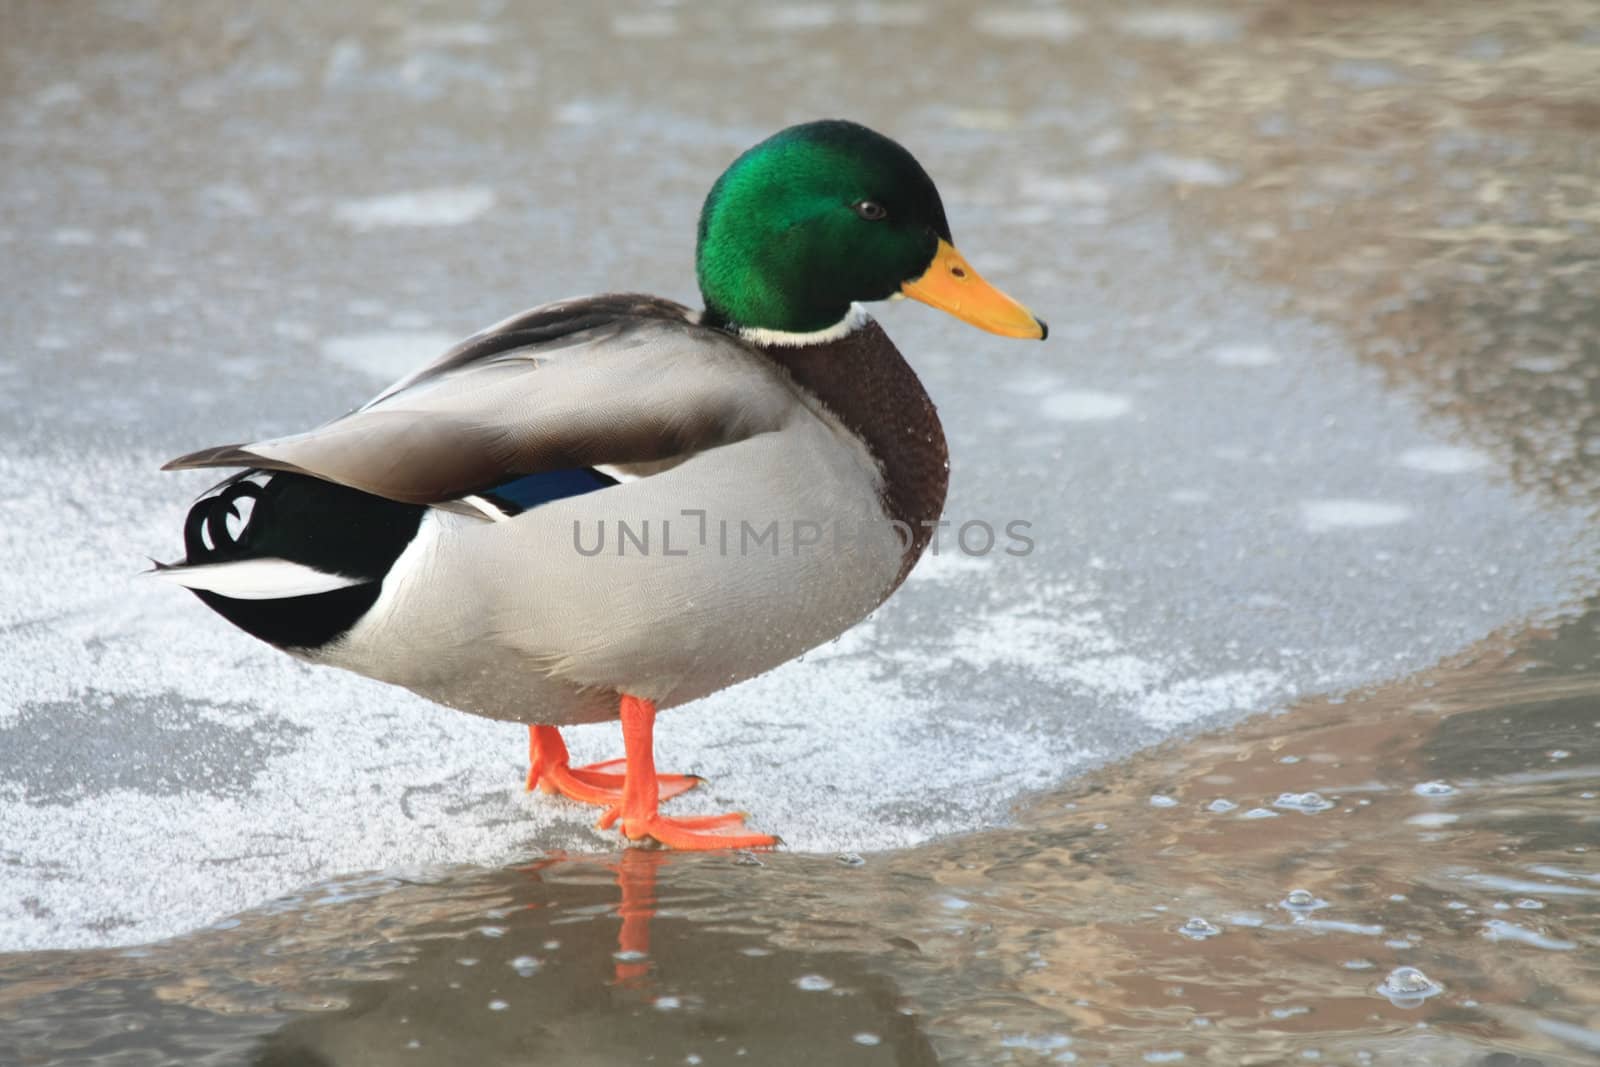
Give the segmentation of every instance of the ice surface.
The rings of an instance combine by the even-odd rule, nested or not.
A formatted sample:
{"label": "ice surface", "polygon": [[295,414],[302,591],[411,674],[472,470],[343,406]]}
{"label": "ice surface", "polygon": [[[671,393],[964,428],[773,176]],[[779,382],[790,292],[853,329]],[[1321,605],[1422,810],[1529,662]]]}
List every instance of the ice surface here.
{"label": "ice surface", "polygon": [[1160,154],[1150,160],[1157,171],[1175,184],[1199,186],[1227,186],[1237,179],[1235,173],[1216,161],[1208,159]]}
{"label": "ice surface", "polygon": [[1362,529],[1385,526],[1406,522],[1413,517],[1413,510],[1405,504],[1390,501],[1342,498],[1306,501],[1301,505],[1307,530],[1314,532],[1342,529]]}
{"label": "ice surface", "polygon": [[322,342],[322,351],[329,358],[347,367],[386,381],[395,381],[432,359],[453,345],[458,338],[437,331],[376,331],[331,337]]}
{"label": "ice surface", "polygon": [[1134,36],[1160,40],[1174,40],[1189,44],[1212,44],[1233,39],[1239,35],[1242,23],[1238,16],[1223,12],[1175,7],[1135,12],[1119,17],[1116,22],[1117,27]]}
{"label": "ice surface", "polygon": [[1040,403],[1040,410],[1047,417],[1069,422],[1094,421],[1118,418],[1128,413],[1133,407],[1133,399],[1127,396],[1090,390],[1065,390],[1045,396]]}
{"label": "ice surface", "polygon": [[[139,942],[183,931],[337,873],[505,860],[547,849],[614,849],[589,809],[521,791],[525,734],[359,678],[298,663],[236,632],[182,590],[138,576],[146,555],[177,555],[185,506],[208,476],[158,474],[161,461],[197,447],[302,430],[353,406],[454,339],[539,301],[611,287],[691,299],[694,217],[709,181],[735,153],[811,106],[835,78],[815,71],[761,100],[712,114],[702,91],[647,69],[529,50],[488,15],[482,25],[397,19],[367,34],[348,26],[292,47],[249,38],[227,70],[177,68],[209,55],[153,30],[17,61],[21,92],[0,116],[8,213],[1,260],[0,521],[0,949]],[[1174,236],[1160,205],[1169,187],[1233,182],[1224,160],[1147,154],[1107,97],[1032,109],[1025,93],[1072,76],[1046,49],[1080,30],[1075,15],[1017,8],[977,12],[972,27],[1013,59],[1039,52],[1052,77],[1015,79],[1017,98],[977,95],[966,109],[929,109],[936,82],[865,118],[906,139],[936,177],[966,255],[1053,324],[1045,345],[994,339],[908,301],[875,310],[937,400],[953,452],[949,540],[872,619],[797,663],[661,719],[659,764],[709,777],[676,811],[744,810],[795,849],[848,854],[901,846],[1006,820],[1018,796],[1175,734],[1409,671],[1559,604],[1590,575],[1585,517],[1536,504],[1357,362],[1333,332],[1285,313],[1281,295],[1232,280],[1190,239]],[[740,19],[741,60],[758,63],[797,34],[840,32],[867,7],[787,8],[783,35]],[[611,46],[676,31],[673,49],[717,48],[687,8],[595,24]],[[1023,556],[963,554],[952,535],[967,520],[1026,523],[1034,547]],[[1194,13],[1128,24],[1132,32],[1199,40],[1227,29]],[[617,755],[615,725],[568,731],[578,761]],[[917,8],[874,5],[881,21],[918,21]],[[1264,807],[1219,818],[1273,817]]]}
{"label": "ice surface", "polygon": [[611,28],[613,33],[620,37],[670,37],[676,35],[679,30],[678,22],[670,12],[631,12],[615,14],[611,18]]}
{"label": "ice surface", "polygon": [[1001,38],[1035,41],[1063,42],[1072,38],[1082,31],[1083,25],[1079,18],[1067,12],[1035,9],[992,9],[973,14],[972,25],[982,33]]}
{"label": "ice surface", "polygon": [[378,227],[453,226],[469,222],[482,216],[494,206],[496,199],[494,190],[483,187],[469,186],[410,191],[347,201],[337,205],[334,214],[338,220],[356,229],[368,229]]}
{"label": "ice surface", "polygon": [[839,17],[838,12],[828,5],[816,4],[781,4],[755,13],[753,21],[759,28],[780,33],[791,31],[818,31],[835,25]]}
{"label": "ice surface", "polygon": [[1483,469],[1491,464],[1490,457],[1479,450],[1452,446],[1434,446],[1407,450],[1398,457],[1397,463],[1415,470],[1443,474],[1457,474]]}
{"label": "ice surface", "polygon": [[1259,367],[1272,365],[1280,361],[1280,355],[1270,347],[1250,344],[1223,345],[1212,351],[1211,358],[1220,366],[1241,367]]}

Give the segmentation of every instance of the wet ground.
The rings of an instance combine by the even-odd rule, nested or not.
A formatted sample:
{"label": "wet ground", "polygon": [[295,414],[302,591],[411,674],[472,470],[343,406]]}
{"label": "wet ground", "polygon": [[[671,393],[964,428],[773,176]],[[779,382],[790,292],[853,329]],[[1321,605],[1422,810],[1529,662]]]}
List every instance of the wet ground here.
{"label": "wet ground", "polygon": [[[6,671],[0,679],[0,949],[0,1062],[1079,1062],[1584,1063],[1600,1053],[1600,710],[1593,566],[1600,274],[1600,36],[1593,4],[1229,6],[1148,10],[1086,3],[1021,11],[888,4],[594,13],[445,3],[407,17],[349,4],[226,16],[167,6],[14,6],[2,55],[7,200],[27,209],[5,220],[0,481]],[[734,152],[785,122],[842,111],[905,139],[941,183],[959,243],[983,270],[1052,320],[1056,348],[1022,351],[899,306],[881,314],[938,399],[954,448],[953,516],[1025,516],[1044,533],[1024,566],[946,553],[840,644],[663,723],[663,760],[713,776],[708,804],[746,806],[793,849],[753,858],[613,852],[578,809],[518,795],[517,733],[280,658],[230,634],[185,598],[127,577],[139,553],[171,553],[189,482],[149,473],[166,455],[327,417],[454,337],[543,297],[627,285],[688,299],[691,220],[706,183]],[[611,734],[576,731],[578,756],[608,756]]]}

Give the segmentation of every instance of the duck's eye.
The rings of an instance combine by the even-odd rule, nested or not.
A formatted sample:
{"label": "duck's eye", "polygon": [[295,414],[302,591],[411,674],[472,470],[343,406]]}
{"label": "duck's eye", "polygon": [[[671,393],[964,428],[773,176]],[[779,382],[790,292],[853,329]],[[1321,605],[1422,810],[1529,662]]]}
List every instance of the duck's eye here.
{"label": "duck's eye", "polygon": [[888,211],[876,201],[864,199],[855,203],[852,208],[861,219],[868,221],[878,221],[887,217]]}

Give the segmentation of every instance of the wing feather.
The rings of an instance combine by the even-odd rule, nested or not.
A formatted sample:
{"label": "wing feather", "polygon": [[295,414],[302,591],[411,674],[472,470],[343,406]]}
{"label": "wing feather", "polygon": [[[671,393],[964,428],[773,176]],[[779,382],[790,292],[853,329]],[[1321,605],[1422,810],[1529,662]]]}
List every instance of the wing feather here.
{"label": "wing feather", "polygon": [[483,490],[517,476],[558,469],[662,462],[778,428],[797,402],[791,386],[773,364],[725,333],[698,325],[683,307],[650,298],[603,297],[536,308],[477,335],[383,393],[373,403],[312,431],[260,442],[204,449],[173,460],[163,469],[244,466],[304,473],[406,503],[437,504]]}

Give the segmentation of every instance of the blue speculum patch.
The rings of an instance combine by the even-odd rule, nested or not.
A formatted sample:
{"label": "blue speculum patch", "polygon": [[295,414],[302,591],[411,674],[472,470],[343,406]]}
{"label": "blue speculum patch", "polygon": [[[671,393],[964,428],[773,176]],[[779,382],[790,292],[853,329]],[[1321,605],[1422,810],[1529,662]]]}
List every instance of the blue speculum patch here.
{"label": "blue speculum patch", "polygon": [[590,468],[575,468],[531,474],[497,486],[482,495],[516,514],[559,499],[585,494],[617,484],[615,479]]}

